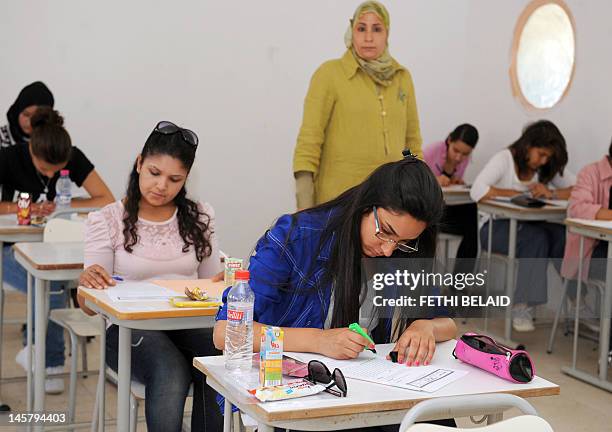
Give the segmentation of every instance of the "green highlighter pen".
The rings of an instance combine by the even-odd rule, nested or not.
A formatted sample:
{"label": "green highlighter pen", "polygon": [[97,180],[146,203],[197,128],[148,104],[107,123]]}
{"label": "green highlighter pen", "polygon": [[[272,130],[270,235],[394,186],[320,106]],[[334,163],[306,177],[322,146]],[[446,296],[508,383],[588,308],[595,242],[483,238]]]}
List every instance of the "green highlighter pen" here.
{"label": "green highlighter pen", "polygon": [[[361,327],[358,323],[351,323],[348,328],[352,331],[360,335],[374,345],[374,341],[371,338]],[[376,350],[375,349],[365,348],[366,349],[376,354]]]}

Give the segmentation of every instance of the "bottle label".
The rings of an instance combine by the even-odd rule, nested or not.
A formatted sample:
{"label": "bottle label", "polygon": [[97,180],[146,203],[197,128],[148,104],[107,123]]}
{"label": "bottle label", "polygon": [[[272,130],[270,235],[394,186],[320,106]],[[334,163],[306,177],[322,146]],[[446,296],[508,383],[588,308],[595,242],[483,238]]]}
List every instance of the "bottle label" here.
{"label": "bottle label", "polygon": [[240,322],[243,320],[244,315],[244,311],[237,310],[233,309],[229,309],[227,312],[227,317],[229,321]]}

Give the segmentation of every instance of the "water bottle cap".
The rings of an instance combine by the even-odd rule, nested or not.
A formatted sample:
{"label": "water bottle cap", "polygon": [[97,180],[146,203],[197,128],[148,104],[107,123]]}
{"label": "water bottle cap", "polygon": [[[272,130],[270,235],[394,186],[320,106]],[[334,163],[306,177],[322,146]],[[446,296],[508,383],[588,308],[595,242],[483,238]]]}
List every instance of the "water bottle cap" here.
{"label": "water bottle cap", "polygon": [[65,169],[61,169],[63,170],[60,170],[60,176],[68,176],[69,174],[69,170]]}
{"label": "water bottle cap", "polygon": [[248,282],[250,274],[248,270],[236,270],[234,274],[235,280],[247,280]]}

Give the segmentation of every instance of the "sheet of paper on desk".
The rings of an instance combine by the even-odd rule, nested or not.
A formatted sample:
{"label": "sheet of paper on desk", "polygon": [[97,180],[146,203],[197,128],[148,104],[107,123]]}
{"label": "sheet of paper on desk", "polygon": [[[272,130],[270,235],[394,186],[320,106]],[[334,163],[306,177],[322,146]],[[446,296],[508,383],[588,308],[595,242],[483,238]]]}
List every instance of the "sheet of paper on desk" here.
{"label": "sheet of paper on desk", "polygon": [[172,297],[179,296],[181,294],[167,288],[148,282],[118,282],[116,286],[108,288],[106,291],[109,297],[114,301],[124,302],[127,301],[156,301],[154,300],[166,301]]}
{"label": "sheet of paper on desk", "polygon": [[570,219],[575,222],[587,225],[608,229],[612,229],[612,221],[600,220],[583,219],[575,218]]}
{"label": "sheet of paper on desk", "polygon": [[408,367],[404,364],[391,363],[384,355],[377,355],[365,350],[358,358],[349,360],[336,360],[317,354],[285,352],[285,355],[308,364],[309,360],[320,360],[331,370],[337,368],[341,370],[345,377],[370,382],[417,391],[430,393],[436,391],[467,374],[467,372],[448,368],[441,368],[434,365],[413,367]]}
{"label": "sheet of paper on desk", "polygon": [[456,184],[452,185],[446,186],[441,189],[444,191],[464,191],[468,192],[470,191],[470,187],[469,185],[461,184]]}

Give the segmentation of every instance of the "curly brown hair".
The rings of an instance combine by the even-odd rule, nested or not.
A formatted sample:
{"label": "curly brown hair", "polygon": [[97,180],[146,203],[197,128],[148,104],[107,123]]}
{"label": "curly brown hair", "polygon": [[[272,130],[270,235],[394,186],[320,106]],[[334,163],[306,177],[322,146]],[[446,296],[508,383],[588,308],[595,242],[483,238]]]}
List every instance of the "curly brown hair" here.
{"label": "curly brown hair", "polygon": [[[199,262],[211,255],[212,249],[210,238],[212,232],[210,228],[210,216],[201,210],[197,204],[188,198],[184,185],[174,199],[174,203],[177,208],[177,216],[179,233],[184,242],[182,252],[187,252],[192,245],[195,249],[196,257]],[[147,157],[155,155],[167,155],[179,160],[189,172],[195,159],[196,147],[184,141],[180,133],[168,134],[159,133],[154,130],[147,140],[141,152],[141,160],[144,161]],[[131,253],[138,240],[137,226],[139,205],[142,196],[139,185],[139,174],[137,170],[137,163],[136,161],[129,178],[126,196],[124,201],[125,215],[123,220],[124,248],[127,252]]]}

